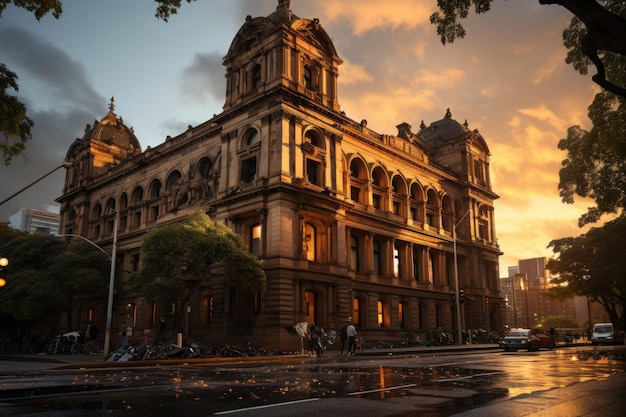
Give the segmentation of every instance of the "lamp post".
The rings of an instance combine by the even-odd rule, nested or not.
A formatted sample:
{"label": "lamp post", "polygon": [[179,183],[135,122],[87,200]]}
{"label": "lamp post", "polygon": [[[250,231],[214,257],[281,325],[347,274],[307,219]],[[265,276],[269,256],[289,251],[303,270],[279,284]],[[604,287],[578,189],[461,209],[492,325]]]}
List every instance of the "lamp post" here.
{"label": "lamp post", "polygon": [[37,183],[50,175],[56,171],[61,168],[67,168],[71,167],[71,163],[67,162],[63,162],[61,165],[55,168],[46,174],[37,179],[8,197],[0,202],[0,206],[7,202],[24,191]]}
{"label": "lamp post", "polygon": [[117,227],[119,214],[115,214],[113,232],[114,233],[113,240],[112,253],[110,255],[102,248],[92,241],[83,236],[74,234],[60,234],[55,236],[62,237],[66,236],[71,237],[77,237],[89,243],[108,256],[111,262],[109,285],[107,308],[106,324],[105,329],[104,352],[105,359],[109,355],[112,318],[113,300],[115,277],[117,242]]}
{"label": "lamp post", "polygon": [[459,345],[462,345],[462,331],[461,308],[460,291],[458,271],[457,253],[456,236],[456,229],[467,215],[469,212],[469,208],[458,222],[454,225],[453,232],[453,246],[454,256],[455,278],[455,284],[456,288],[455,293],[456,302],[457,324],[457,341]]}

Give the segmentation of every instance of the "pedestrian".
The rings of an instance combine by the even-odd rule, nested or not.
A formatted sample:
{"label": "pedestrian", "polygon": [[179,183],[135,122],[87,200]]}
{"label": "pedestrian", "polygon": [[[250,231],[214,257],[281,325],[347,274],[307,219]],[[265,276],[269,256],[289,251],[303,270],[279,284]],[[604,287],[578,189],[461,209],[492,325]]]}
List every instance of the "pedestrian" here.
{"label": "pedestrian", "polygon": [[122,349],[126,349],[128,346],[128,338],[127,334],[126,329],[123,329],[121,335],[121,339]]}
{"label": "pedestrian", "polygon": [[340,333],[340,337],[341,347],[340,356],[344,354],[343,353],[347,339],[347,328],[348,324],[345,324],[341,329]]}
{"label": "pedestrian", "polygon": [[356,346],[356,340],[357,332],[354,326],[351,322],[349,322],[346,328],[346,332],[348,340],[348,355],[353,355],[355,354]]}
{"label": "pedestrian", "polygon": [[90,340],[95,341],[96,341],[98,332],[98,328],[96,324],[92,322],[89,328],[89,334]]}
{"label": "pedestrian", "polygon": [[556,337],[557,333],[554,327],[551,327],[549,330],[549,345],[550,349],[556,347]]}
{"label": "pedestrian", "polygon": [[311,323],[310,332],[311,354],[315,353],[316,357],[322,357],[322,350],[321,339],[323,331],[321,328],[316,326],[315,323]]}
{"label": "pedestrian", "polygon": [[155,344],[159,344],[159,343],[163,338],[164,340],[164,336],[166,325],[166,324],[165,320],[163,316],[160,317],[159,326],[159,330],[157,336],[155,340]]}

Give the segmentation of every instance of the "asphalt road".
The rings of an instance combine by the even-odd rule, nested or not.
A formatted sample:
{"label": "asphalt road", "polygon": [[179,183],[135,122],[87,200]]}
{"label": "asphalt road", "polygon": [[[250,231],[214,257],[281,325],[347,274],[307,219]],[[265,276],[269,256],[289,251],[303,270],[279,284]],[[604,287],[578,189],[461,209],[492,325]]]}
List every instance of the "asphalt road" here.
{"label": "asphalt road", "polygon": [[215,363],[192,361],[136,367],[131,364],[107,365],[102,363],[78,364],[49,364],[22,363],[22,371],[8,368],[17,361],[0,361],[0,414],[4,416],[170,416],[186,415],[275,416],[404,416],[493,415],[540,416],[549,414],[567,416],[624,415],[626,400],[624,395],[626,365],[624,347],[599,347],[583,346],[536,352],[503,352],[497,349],[487,350],[424,351],[395,356],[369,356],[313,358],[291,357]]}

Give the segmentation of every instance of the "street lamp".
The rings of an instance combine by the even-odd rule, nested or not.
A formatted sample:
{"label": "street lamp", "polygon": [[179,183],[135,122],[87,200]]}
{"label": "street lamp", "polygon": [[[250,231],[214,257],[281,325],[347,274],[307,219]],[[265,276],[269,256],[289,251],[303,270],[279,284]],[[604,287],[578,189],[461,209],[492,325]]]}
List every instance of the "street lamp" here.
{"label": "street lamp", "polygon": [[92,241],[83,236],[74,234],[60,234],[55,236],[62,237],[66,236],[71,237],[77,237],[89,243],[107,255],[111,261],[109,286],[106,321],[104,347],[104,359],[109,355],[111,330],[114,288],[115,279],[117,236],[117,227],[119,214],[116,214],[114,221],[114,225],[113,229],[114,233],[113,240],[112,252],[110,256],[105,250]]}
{"label": "street lamp", "polygon": [[37,183],[50,175],[60,168],[67,168],[71,167],[71,163],[70,163],[66,161],[59,166],[55,168],[49,172],[16,192],[0,202],[0,206],[7,202],[24,191]]}
{"label": "street lamp", "polygon": [[461,303],[458,270],[457,254],[456,233],[457,228],[463,220],[469,213],[469,208],[458,222],[454,225],[453,232],[453,246],[454,256],[455,278],[455,284],[456,288],[455,293],[456,302],[457,324],[457,340],[459,345],[462,345],[462,331],[461,308]]}

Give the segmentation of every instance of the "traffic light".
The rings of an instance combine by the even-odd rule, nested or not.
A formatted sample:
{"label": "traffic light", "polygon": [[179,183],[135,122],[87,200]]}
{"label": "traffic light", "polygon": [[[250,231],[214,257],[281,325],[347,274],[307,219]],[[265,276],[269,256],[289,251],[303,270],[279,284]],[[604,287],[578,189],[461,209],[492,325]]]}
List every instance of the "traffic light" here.
{"label": "traffic light", "polygon": [[460,289],[459,292],[460,303],[463,304],[464,302],[464,290],[462,289]]}
{"label": "traffic light", "polygon": [[8,269],[7,267],[9,262],[7,258],[1,257],[0,260],[0,287],[2,287],[6,285],[7,281]]}
{"label": "traffic light", "polygon": [[455,292],[451,292],[451,302],[452,304],[456,304],[456,294]]}

